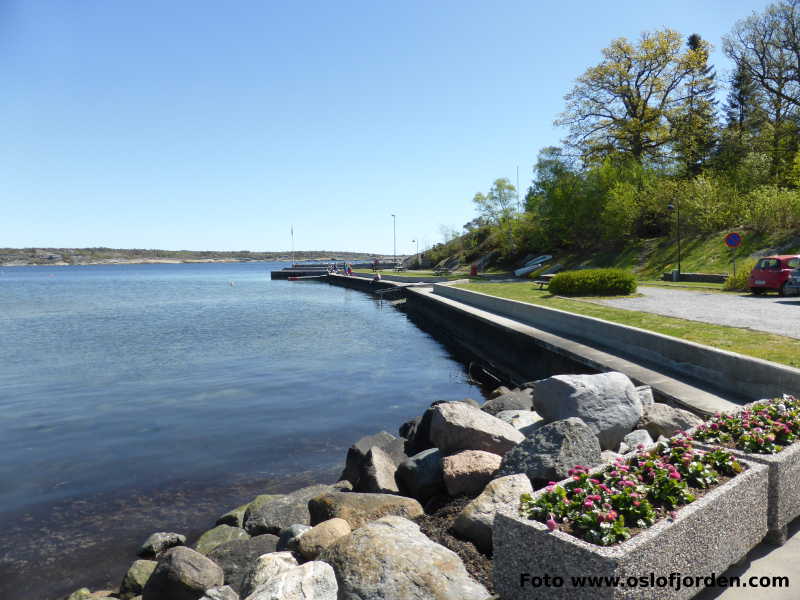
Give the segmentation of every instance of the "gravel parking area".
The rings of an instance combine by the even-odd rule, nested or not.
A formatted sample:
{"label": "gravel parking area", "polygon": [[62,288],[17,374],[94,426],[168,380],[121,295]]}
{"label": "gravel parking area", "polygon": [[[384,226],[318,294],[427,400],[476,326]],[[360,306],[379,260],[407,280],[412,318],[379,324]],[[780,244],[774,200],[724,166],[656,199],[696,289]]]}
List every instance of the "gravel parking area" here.
{"label": "gravel parking area", "polygon": [[749,294],[736,294],[640,286],[638,291],[643,296],[635,298],[596,300],[597,303],[624,309],[647,312],[708,323],[758,330],[796,338],[800,338],[800,297],[780,297],[774,294],[763,296],[753,296]]}

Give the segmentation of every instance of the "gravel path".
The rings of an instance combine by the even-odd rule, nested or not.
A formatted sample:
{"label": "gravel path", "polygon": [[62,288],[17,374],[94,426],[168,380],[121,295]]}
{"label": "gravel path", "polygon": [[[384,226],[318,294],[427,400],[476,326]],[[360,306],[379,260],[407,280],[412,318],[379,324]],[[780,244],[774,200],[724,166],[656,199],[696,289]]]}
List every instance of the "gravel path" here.
{"label": "gravel path", "polygon": [[623,299],[597,300],[598,303],[619,308],[646,312],[715,324],[754,329],[796,338],[800,338],[800,297],[779,297],[773,294],[762,296],[754,296],[747,294],[734,294],[640,286],[638,290],[642,297]]}

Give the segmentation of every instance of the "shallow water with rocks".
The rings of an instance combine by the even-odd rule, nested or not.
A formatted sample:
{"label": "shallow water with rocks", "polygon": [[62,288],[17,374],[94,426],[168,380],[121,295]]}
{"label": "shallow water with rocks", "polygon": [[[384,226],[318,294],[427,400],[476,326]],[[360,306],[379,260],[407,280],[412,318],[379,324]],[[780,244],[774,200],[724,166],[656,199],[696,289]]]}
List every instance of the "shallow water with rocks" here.
{"label": "shallow water with rocks", "polygon": [[359,437],[385,428],[390,431],[438,398],[479,397],[480,391],[469,383],[462,364],[394,307],[358,292],[311,281],[270,281],[268,272],[285,264],[253,263],[0,268],[0,579],[0,599],[55,598],[85,585],[95,589],[117,586],[141,542],[152,530],[181,531],[190,537],[211,526],[218,515],[264,492],[285,492],[313,482],[335,482],[348,447]]}

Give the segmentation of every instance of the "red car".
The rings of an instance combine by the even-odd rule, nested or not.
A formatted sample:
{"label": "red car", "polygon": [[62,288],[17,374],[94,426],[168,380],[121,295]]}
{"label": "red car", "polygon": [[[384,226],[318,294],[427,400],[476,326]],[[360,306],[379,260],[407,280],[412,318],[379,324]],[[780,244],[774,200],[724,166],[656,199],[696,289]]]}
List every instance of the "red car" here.
{"label": "red car", "polygon": [[768,291],[775,291],[784,296],[786,283],[792,270],[800,267],[800,255],[778,255],[765,257],[760,259],[752,270],[748,280],[748,286],[751,292],[756,295],[764,293]]}

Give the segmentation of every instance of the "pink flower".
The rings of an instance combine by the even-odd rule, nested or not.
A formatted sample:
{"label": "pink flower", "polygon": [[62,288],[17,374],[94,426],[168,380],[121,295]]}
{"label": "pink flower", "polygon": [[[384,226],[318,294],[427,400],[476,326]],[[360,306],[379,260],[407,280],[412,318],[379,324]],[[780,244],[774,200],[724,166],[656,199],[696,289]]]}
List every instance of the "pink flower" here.
{"label": "pink flower", "polygon": [[585,491],[582,488],[578,487],[577,487],[573,489],[573,492],[577,494],[581,494]]}
{"label": "pink flower", "polygon": [[681,479],[681,476],[679,472],[677,471],[671,471],[669,475],[670,478],[678,480]]}
{"label": "pink flower", "polygon": [[632,504],[637,507],[640,506],[641,502],[637,500],[634,500]]}
{"label": "pink flower", "polygon": [[588,498],[583,504],[584,507],[590,509],[594,508],[594,503],[592,500],[588,500]]}
{"label": "pink flower", "polygon": [[627,480],[623,480],[619,483],[623,486],[626,487],[635,487],[636,484],[632,481]]}
{"label": "pink flower", "polygon": [[554,519],[552,513],[549,518],[546,522],[547,528],[551,531],[558,529],[558,525],[556,521]]}
{"label": "pink flower", "polygon": [[595,485],[599,485],[600,483],[600,481],[596,479],[592,478],[593,479],[589,479],[589,482]]}

